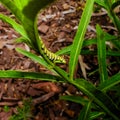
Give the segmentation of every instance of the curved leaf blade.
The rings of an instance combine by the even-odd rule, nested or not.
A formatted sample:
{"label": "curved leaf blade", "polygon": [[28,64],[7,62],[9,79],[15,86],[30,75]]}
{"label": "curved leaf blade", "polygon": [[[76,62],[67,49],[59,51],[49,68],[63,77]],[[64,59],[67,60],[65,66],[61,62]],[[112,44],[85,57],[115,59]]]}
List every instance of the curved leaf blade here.
{"label": "curved leaf blade", "polygon": [[112,117],[116,120],[119,120],[120,114],[119,115],[120,111],[116,105],[112,100],[113,99],[111,99],[104,93],[98,89],[92,84],[89,82],[85,80],[79,79],[78,79],[74,81],[71,81],[73,85],[74,85],[80,90],[87,95],[96,103],[105,111]]}
{"label": "curved leaf blade", "polygon": [[13,0],[15,5],[21,10],[28,4],[29,0]]}
{"label": "curved leaf blade", "polygon": [[72,80],[74,75],[74,72],[78,59],[80,53],[82,48],[83,40],[86,30],[92,14],[93,4],[94,4],[94,0],[87,0],[87,2],[85,6],[85,8],[82,15],[78,28],[76,35],[73,42],[72,49],[70,55],[69,70],[70,80]]}
{"label": "curved leaf blade", "polygon": [[120,73],[118,73],[116,74],[109,79],[98,86],[99,89],[105,92],[106,91],[107,91],[112,87],[120,83]]}
{"label": "curved leaf blade", "polygon": [[30,38],[32,44],[31,45],[34,49],[36,48],[40,53],[41,51],[41,44],[40,40],[41,40],[38,33],[37,26],[37,22],[36,24],[37,20],[37,16],[39,11],[44,8],[51,3],[55,1],[56,0],[29,0],[28,4],[25,6],[23,8],[21,12],[22,12],[23,16],[21,20],[21,21],[26,32],[29,37],[29,40]]}
{"label": "curved leaf blade", "polygon": [[97,34],[97,43],[98,55],[97,53],[98,57],[99,69],[100,77],[100,81],[101,83],[107,80],[108,78],[107,68],[106,61],[106,46],[105,41],[106,41],[104,36],[105,36],[103,31],[102,30],[99,25],[96,26]]}
{"label": "curved leaf blade", "polygon": [[43,73],[31,72],[17,71],[13,70],[9,70],[3,71],[5,70],[0,70],[0,78],[17,78],[32,79],[40,80],[51,81],[55,81],[55,82],[59,80],[61,81],[62,79],[60,77],[48,74]]}
{"label": "curved leaf blade", "polygon": [[27,39],[28,39],[27,35],[24,29],[21,25],[16,22],[11,18],[5,15],[1,14],[0,15],[0,19],[12,26],[17,32]]}
{"label": "curved leaf blade", "polygon": [[12,0],[0,0],[1,3],[5,6],[15,15],[18,20],[21,20],[22,19],[22,15],[20,10],[15,4]]}
{"label": "curved leaf blade", "polygon": [[[55,66],[52,66],[46,62],[43,58],[36,55],[32,53],[26,51],[19,48],[16,48],[16,52],[17,51],[22,54],[32,59],[32,60],[37,62],[45,67],[49,70],[55,73],[55,74],[58,74],[62,76],[64,81],[64,77],[67,81],[68,79],[69,81],[68,76],[67,72],[66,72],[59,67]],[[56,72],[57,70],[57,73]]]}
{"label": "curved leaf blade", "polygon": [[90,115],[91,105],[92,101],[90,101],[86,104],[85,105],[82,109],[79,115],[78,120],[89,120],[90,119]]}
{"label": "curved leaf blade", "polygon": [[43,58],[32,53],[22,49],[18,48],[16,48],[16,51],[28,57],[29,59],[30,57],[33,61],[37,62],[45,67],[50,70],[52,70],[52,66],[49,65]]}
{"label": "curved leaf blade", "polygon": [[95,0],[96,3],[104,7],[105,8],[107,8],[108,7],[105,2],[105,0]]}
{"label": "curved leaf blade", "polygon": [[40,10],[44,8],[48,5],[54,2],[56,0],[27,0],[28,2],[23,8],[22,12],[25,17],[27,18],[31,21],[35,21],[37,15]]}
{"label": "curved leaf blade", "polygon": [[63,95],[65,96],[60,96],[60,99],[67,100],[73,102],[78,103],[82,105],[84,105],[88,103],[89,101],[89,100],[82,98],[84,97],[79,96],[67,95]]}
{"label": "curved leaf blade", "polygon": [[96,119],[101,116],[104,116],[106,114],[103,112],[91,112],[90,115],[90,120]]}

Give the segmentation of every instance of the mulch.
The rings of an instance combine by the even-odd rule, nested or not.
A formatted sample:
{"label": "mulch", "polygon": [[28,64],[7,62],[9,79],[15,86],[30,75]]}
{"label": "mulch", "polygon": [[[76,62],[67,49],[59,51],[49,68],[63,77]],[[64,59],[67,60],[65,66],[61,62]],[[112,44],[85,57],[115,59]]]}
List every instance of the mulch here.
{"label": "mulch", "polygon": [[[29,102],[29,99],[32,98],[31,111],[33,118],[28,119],[31,120],[75,120],[79,113],[82,107],[81,105],[75,103],[62,100],[59,99],[59,96],[64,95],[78,95],[85,96],[73,86],[69,84],[57,83],[47,82],[35,80],[17,79],[8,79],[10,78],[2,79],[1,77],[0,82],[0,120],[8,120],[9,117],[17,112],[17,107],[22,107],[25,100]],[[46,46],[50,51],[55,52],[71,44],[75,35],[84,4],[84,1],[83,3],[76,0],[60,0],[50,6],[41,13],[38,18],[38,30]],[[15,48],[18,47],[28,50],[30,49],[23,43],[14,43],[15,39],[21,36],[13,30],[9,25],[1,21],[0,22],[0,70],[17,70],[51,73],[42,66],[28,58],[22,55],[15,51]],[[87,55],[79,59],[82,61],[82,66],[84,62],[83,68],[86,72],[81,71],[81,67],[79,62],[76,70],[75,77],[80,77],[85,78],[92,81],[93,83],[98,82],[98,72],[93,76],[88,76],[87,72],[93,71],[98,67],[97,60],[96,56],[91,56]],[[109,22],[106,14],[94,14],[91,21],[86,34],[86,39],[95,37],[96,32],[95,27],[96,22],[103,25],[105,30],[109,32],[116,30],[104,26],[110,26],[113,25]],[[13,17],[10,12],[0,5],[0,13],[2,13]],[[65,56],[67,63],[66,65],[60,65],[60,67],[68,71],[68,63],[69,57]],[[116,73],[119,69],[119,67],[114,66],[112,70],[109,70],[109,74]],[[5,106],[9,106],[9,111],[5,112]],[[91,46],[91,49],[95,49],[95,46]]]}

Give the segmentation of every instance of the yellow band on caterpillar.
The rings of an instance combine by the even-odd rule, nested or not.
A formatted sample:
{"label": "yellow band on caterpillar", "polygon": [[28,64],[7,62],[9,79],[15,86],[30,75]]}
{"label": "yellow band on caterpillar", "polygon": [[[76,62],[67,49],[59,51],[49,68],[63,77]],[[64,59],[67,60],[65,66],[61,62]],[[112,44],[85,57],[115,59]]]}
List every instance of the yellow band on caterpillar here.
{"label": "yellow band on caterpillar", "polygon": [[41,47],[45,55],[52,61],[56,63],[64,63],[65,65],[66,62],[64,58],[55,54],[51,52],[47,49],[42,41],[41,40],[42,47]]}

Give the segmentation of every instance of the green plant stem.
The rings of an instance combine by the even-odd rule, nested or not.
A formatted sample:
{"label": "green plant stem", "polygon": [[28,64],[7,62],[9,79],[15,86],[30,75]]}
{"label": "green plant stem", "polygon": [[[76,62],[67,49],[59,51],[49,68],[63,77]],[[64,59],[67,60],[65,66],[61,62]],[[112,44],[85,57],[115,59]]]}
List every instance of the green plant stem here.
{"label": "green plant stem", "polygon": [[[119,120],[119,112],[120,112],[116,106],[110,98],[105,94],[101,91],[97,89],[90,83],[86,81],[78,79],[77,81],[77,79],[74,81],[70,81],[70,83],[76,87],[91,98],[96,103],[113,118],[115,119],[113,120]],[[108,102],[112,104],[111,105],[110,104],[108,107]],[[114,106],[115,107],[114,108],[112,107]],[[112,105],[113,105],[113,106],[111,106]]]}
{"label": "green plant stem", "polygon": [[67,72],[66,72],[60,68],[58,67],[51,61],[49,59],[44,53],[41,46],[42,46],[41,42],[39,42],[43,39],[40,38],[38,33],[36,21],[35,21],[34,25],[34,29],[36,38],[37,46],[38,44],[39,53],[41,54],[48,64],[50,64],[51,68],[53,68],[59,75],[65,79],[65,81],[69,81],[68,75]]}
{"label": "green plant stem", "polygon": [[112,4],[110,0],[105,0],[106,5],[107,3],[107,8],[108,14],[112,20],[114,24],[120,33],[120,21],[118,17],[116,15],[111,8]]}
{"label": "green plant stem", "polygon": [[[6,0],[0,0],[2,3],[3,5],[4,3],[4,7],[5,6],[15,15],[18,20],[21,20],[22,16],[21,12],[20,11],[16,6],[13,1],[9,0],[10,1]],[[16,13],[16,11],[17,11],[17,12]]]}
{"label": "green plant stem", "polygon": [[84,38],[88,24],[89,24],[93,9],[94,1],[95,0],[87,0],[86,3],[85,7],[82,14],[78,27],[78,29],[76,33],[75,37],[73,41],[72,47],[70,55],[69,68],[69,77],[71,81],[72,81],[74,77],[74,73],[78,60],[78,58],[80,54],[82,47]]}

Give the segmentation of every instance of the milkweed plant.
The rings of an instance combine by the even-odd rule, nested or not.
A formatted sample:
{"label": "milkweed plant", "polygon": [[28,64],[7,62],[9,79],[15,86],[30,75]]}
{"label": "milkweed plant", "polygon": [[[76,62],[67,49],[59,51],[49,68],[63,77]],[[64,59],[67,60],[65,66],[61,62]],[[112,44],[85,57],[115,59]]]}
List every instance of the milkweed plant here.
{"label": "milkweed plant", "polygon": [[[16,47],[16,51],[30,58],[34,61],[37,62],[45,67],[51,71],[55,74],[48,74],[44,73],[28,72],[12,70],[5,70],[7,71],[0,70],[0,78],[18,78],[35,79],[47,81],[59,82],[63,82],[71,84],[75,86],[76,88],[87,96],[87,98],[81,97],[83,96],[69,95],[61,96],[60,99],[71,101],[82,105],[83,106],[76,120],[91,120],[99,118],[106,120],[120,120],[120,109],[119,105],[120,105],[119,99],[120,99],[118,95],[115,100],[108,94],[113,88],[120,87],[119,82],[120,84],[120,73],[116,73],[115,75],[111,76],[108,75],[106,60],[107,56],[116,56],[120,61],[120,51],[119,36],[112,35],[102,30],[102,28],[97,23],[96,28],[96,38],[92,39],[85,40],[84,37],[93,12],[93,8],[95,4],[99,5],[107,11],[109,17],[118,31],[119,34],[120,30],[120,20],[114,11],[114,8],[120,4],[118,0],[86,0],[86,2],[78,27],[75,37],[74,37],[72,45],[66,47],[56,53],[50,52],[45,46],[38,32],[37,23],[37,19],[38,15],[42,9],[54,2],[56,0],[0,0],[1,4],[5,6],[14,15],[18,22],[11,18],[3,14],[0,14],[0,19],[5,22],[9,24],[22,36],[18,40],[28,45],[32,49],[38,53],[37,55],[25,50]],[[82,52],[83,46],[88,46],[94,44],[97,46],[97,52],[94,53],[97,55],[99,67],[98,68],[100,79],[99,83],[97,86],[83,78],[74,78],[75,69],[78,62],[78,59]],[[66,64],[65,58],[63,56],[67,53],[69,56],[69,64],[68,62],[69,73],[59,67],[57,63]],[[115,52],[111,49],[106,49],[106,42],[109,41],[113,43],[117,49]],[[115,89],[118,94],[119,89]],[[83,53],[82,55],[84,55],[84,51]]]}

